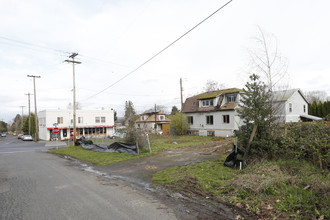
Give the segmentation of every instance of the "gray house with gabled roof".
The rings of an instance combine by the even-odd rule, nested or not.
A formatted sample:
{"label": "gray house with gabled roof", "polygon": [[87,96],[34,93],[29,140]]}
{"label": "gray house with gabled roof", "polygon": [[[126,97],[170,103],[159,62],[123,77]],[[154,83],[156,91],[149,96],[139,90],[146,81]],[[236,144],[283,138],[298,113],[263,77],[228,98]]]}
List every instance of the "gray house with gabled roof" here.
{"label": "gray house with gabled roof", "polygon": [[314,116],[308,115],[308,102],[307,100],[300,89],[293,89],[289,90],[285,90],[277,91],[273,92],[273,96],[272,100],[274,108],[275,114],[275,115],[279,117],[280,122],[284,122],[285,123],[289,122],[310,121],[322,120],[321,118]]}

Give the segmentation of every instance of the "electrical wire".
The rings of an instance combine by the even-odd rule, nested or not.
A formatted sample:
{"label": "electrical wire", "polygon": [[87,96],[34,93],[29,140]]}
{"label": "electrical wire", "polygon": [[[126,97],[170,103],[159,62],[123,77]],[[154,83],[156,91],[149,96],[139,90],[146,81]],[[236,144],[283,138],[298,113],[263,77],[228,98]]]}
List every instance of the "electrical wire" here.
{"label": "electrical wire", "polygon": [[155,58],[160,54],[166,50],[177,42],[188,34],[211,17],[222,9],[234,0],[230,0],[204,19],[193,27],[187,31],[182,35],[167,46],[158,52],[150,58],[131,71],[113,83],[107,87],[97,93],[82,100],[82,101],[87,100],[96,96],[102,93],[108,89],[115,85],[132,74],[145,65]]}
{"label": "electrical wire", "polygon": [[[34,49],[33,48],[29,48],[32,47],[33,47],[41,49],[48,50],[59,53],[70,54],[69,52],[61,50],[48,47],[42,46],[39,45],[26,42],[12,39],[7,37],[0,36],[0,40],[1,39],[8,41],[13,42],[17,44],[25,45],[25,47],[26,48],[30,49]],[[26,46],[30,46],[28,47],[26,47]]]}

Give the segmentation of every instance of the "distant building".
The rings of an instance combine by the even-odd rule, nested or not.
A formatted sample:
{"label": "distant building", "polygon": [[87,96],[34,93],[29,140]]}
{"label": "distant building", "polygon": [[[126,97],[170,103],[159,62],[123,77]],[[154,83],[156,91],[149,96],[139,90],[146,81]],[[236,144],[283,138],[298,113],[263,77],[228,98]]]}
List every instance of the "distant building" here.
{"label": "distant building", "polygon": [[323,119],[315,116],[309,115],[308,114],[308,102],[307,100],[300,89],[293,89],[289,90],[273,91],[273,103],[275,115],[279,117],[279,121],[285,123],[289,122],[310,121],[314,121],[321,120]]}
{"label": "distant building", "polygon": [[160,111],[147,111],[142,114],[140,114],[138,119],[136,120],[135,124],[137,129],[151,133],[155,133],[169,134],[170,132],[170,120],[165,113],[164,113]]}
{"label": "distant building", "polygon": [[[82,136],[89,137],[104,137],[109,135],[113,135],[115,131],[114,118],[114,110],[76,110],[76,130],[77,138]],[[65,139],[69,139],[73,134],[73,114],[72,110],[45,110],[38,113],[39,129],[39,138],[42,140],[49,140],[55,137],[53,133],[54,124],[56,123],[60,131],[57,137],[62,140]]]}

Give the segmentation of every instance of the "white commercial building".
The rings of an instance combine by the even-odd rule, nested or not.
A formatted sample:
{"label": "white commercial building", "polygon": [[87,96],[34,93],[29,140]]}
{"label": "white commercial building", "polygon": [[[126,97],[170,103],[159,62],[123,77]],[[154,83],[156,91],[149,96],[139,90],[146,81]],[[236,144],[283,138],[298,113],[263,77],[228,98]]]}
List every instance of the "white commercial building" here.
{"label": "white commercial building", "polygon": [[[104,137],[109,135],[113,135],[115,131],[114,118],[114,110],[76,110],[76,132],[77,138],[82,136],[89,137]],[[73,134],[73,114],[72,110],[45,110],[38,113],[39,127],[39,138],[42,140],[50,140],[57,136],[52,132],[56,125],[60,130],[57,138],[62,140],[69,139]]]}

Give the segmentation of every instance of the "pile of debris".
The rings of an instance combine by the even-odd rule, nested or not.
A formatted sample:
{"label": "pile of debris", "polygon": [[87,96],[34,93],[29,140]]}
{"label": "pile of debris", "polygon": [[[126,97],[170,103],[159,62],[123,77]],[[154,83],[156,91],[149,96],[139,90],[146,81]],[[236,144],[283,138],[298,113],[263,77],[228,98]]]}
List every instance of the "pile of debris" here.
{"label": "pile of debris", "polygon": [[138,150],[136,144],[130,144],[119,142],[115,142],[107,146],[105,145],[98,145],[93,143],[93,141],[85,139],[84,135],[83,137],[79,138],[75,143],[76,146],[80,145],[85,149],[89,149],[98,152],[111,152],[128,153],[134,155],[138,155]]}

